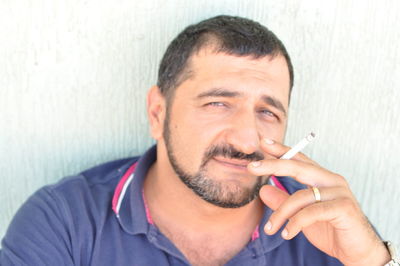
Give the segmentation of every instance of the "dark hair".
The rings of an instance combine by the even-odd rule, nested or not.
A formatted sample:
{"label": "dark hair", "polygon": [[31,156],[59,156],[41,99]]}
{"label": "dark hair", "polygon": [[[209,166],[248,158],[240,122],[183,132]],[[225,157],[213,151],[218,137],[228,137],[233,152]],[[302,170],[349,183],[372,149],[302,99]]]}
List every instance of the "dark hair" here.
{"label": "dark hair", "polygon": [[168,99],[172,96],[175,89],[185,80],[189,77],[188,68],[188,62],[190,57],[195,53],[207,46],[215,47],[215,52],[222,52],[228,54],[240,56],[252,56],[256,59],[270,54],[272,58],[278,55],[283,55],[287,62],[290,78],[290,93],[293,86],[293,69],[290,58],[282,42],[277,38],[275,34],[260,24],[249,19],[233,16],[220,15],[189,26],[182,31],[169,45],[161,61],[159,68],[157,84],[162,94]]}

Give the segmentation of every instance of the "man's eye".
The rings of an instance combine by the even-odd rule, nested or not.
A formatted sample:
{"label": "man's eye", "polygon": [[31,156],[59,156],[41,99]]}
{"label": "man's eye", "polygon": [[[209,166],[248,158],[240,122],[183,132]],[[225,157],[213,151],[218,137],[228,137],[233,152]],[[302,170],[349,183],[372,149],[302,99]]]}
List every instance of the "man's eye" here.
{"label": "man's eye", "polygon": [[212,102],[205,104],[208,106],[222,107],[227,106],[223,103],[221,102]]}
{"label": "man's eye", "polygon": [[277,117],[274,113],[270,111],[265,109],[266,110],[263,110],[259,111],[264,115],[272,117],[276,117],[277,119]]}

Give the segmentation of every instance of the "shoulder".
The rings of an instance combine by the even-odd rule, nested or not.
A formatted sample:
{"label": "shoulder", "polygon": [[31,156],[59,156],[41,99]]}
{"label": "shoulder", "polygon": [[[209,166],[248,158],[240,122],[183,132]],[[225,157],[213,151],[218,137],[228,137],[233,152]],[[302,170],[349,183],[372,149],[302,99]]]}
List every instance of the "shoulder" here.
{"label": "shoulder", "polygon": [[131,157],[133,158],[128,158],[112,161],[93,167],[82,172],[77,175],[65,177],[58,182],[54,184],[43,187],[50,191],[56,191],[54,192],[62,191],[66,188],[78,186],[81,187],[84,183],[89,189],[96,186],[107,186],[107,184],[111,184],[114,182],[118,182],[118,178],[120,178],[129,166],[137,161],[139,157]]}
{"label": "shoulder", "polygon": [[[34,193],[18,210],[9,227],[3,240],[3,249],[0,253],[0,264],[13,265],[57,265],[74,264],[73,261],[78,258],[83,261],[88,261],[90,252],[81,253],[80,249],[90,250],[95,237],[94,230],[103,226],[108,216],[112,213],[111,206],[111,200],[115,185],[128,167],[137,161],[138,157],[134,157],[105,163],[87,170],[77,175],[64,178],[55,184],[45,186]],[[25,243],[22,247],[20,243]]]}
{"label": "shoulder", "polygon": [[54,184],[43,187],[42,190],[54,200],[62,207],[64,208],[64,214],[69,214],[74,217],[75,216],[81,217],[92,213],[92,215],[99,214],[104,214],[111,210],[111,199],[115,189],[120,179],[128,168],[137,161],[139,157],[133,157],[113,161],[102,164],[86,170],[77,175],[66,177]]}
{"label": "shoulder", "polygon": [[137,161],[139,157],[131,157],[133,158],[128,158],[112,161],[93,167],[73,176],[69,176],[65,177],[55,184],[47,185],[41,189],[52,195],[57,197],[70,198],[84,197],[92,195],[92,196],[96,195],[97,198],[107,197],[114,189],[120,178],[129,167],[131,165]]}

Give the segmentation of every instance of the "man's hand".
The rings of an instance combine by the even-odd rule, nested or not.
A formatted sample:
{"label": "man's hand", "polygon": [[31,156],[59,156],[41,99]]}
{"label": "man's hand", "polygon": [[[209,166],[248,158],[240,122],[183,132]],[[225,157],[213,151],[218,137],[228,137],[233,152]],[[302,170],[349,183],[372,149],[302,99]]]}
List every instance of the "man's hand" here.
{"label": "man's hand", "polygon": [[[275,176],[289,176],[311,188],[298,191],[291,195],[275,187],[266,184],[260,191],[260,196],[263,202],[274,211],[264,229],[267,234],[275,234],[288,219],[288,223],[282,233],[282,237],[288,240],[294,237],[301,231],[313,245],[329,255],[338,258],[344,265],[383,265],[390,260],[390,256],[386,248],[374,231],[361,210],[346,181],[342,176],[331,172],[321,167],[303,154],[299,153],[290,160],[269,159],[249,164],[248,168],[250,172],[256,175]],[[268,141],[263,141],[261,145],[264,152],[278,158],[290,149],[280,143]],[[312,187],[317,187],[321,195],[321,201],[316,203]]]}

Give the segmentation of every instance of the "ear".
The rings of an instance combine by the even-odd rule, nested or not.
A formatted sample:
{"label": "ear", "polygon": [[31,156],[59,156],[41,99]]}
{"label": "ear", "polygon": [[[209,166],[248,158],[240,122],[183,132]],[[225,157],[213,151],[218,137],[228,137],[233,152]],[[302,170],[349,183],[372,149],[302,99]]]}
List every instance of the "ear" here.
{"label": "ear", "polygon": [[147,97],[147,113],[150,124],[150,130],[151,134],[154,139],[159,140],[162,138],[164,122],[166,113],[166,98],[162,95],[160,90],[158,86],[152,86],[148,92]]}

